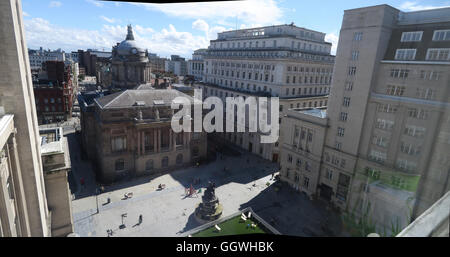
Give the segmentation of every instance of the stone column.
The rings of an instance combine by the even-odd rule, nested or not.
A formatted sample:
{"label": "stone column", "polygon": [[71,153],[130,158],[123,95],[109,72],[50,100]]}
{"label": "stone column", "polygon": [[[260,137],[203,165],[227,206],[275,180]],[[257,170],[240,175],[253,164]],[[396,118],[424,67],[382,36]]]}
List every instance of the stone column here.
{"label": "stone column", "polygon": [[161,128],[158,128],[157,131],[158,132],[157,139],[157,147],[159,153],[161,150]]}
{"label": "stone column", "polygon": [[142,151],[144,155],[146,153],[145,146],[145,131],[142,131],[141,134],[141,139]]}
{"label": "stone column", "polygon": [[156,129],[152,129],[153,139],[154,152],[156,153],[157,151],[157,131]]}
{"label": "stone column", "polygon": [[173,147],[173,140],[174,142],[173,137],[173,130],[171,129],[169,129],[169,148],[171,151],[172,150],[174,149],[170,149],[171,148]]}
{"label": "stone column", "polygon": [[140,138],[140,132],[141,131],[137,130],[137,140],[136,145],[138,149],[137,151],[137,155],[139,156],[141,155],[141,151]]}
{"label": "stone column", "polygon": [[20,231],[18,231],[18,236],[24,237],[31,236],[30,227],[27,209],[27,206],[22,178],[18,156],[17,143],[14,135],[8,141],[8,154],[10,162],[12,181],[13,181],[14,189],[15,200],[17,201],[17,209],[18,223],[17,225]]}

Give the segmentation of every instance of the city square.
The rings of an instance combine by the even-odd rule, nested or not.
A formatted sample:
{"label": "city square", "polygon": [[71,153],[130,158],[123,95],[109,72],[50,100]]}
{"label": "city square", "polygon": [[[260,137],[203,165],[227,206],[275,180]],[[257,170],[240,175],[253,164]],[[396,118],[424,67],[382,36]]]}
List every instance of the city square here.
{"label": "city square", "polygon": [[[81,198],[73,200],[74,226],[75,232],[81,236],[108,236],[107,230],[111,229],[114,236],[177,236],[200,225],[194,218],[193,214],[196,206],[200,201],[209,180],[217,184],[216,194],[223,207],[223,217],[232,214],[246,207],[252,207],[255,212],[268,221],[276,220],[274,225],[281,233],[304,236],[314,236],[327,235],[321,229],[321,225],[325,224],[326,218],[331,212],[326,210],[320,203],[314,203],[304,195],[284,187],[279,191],[274,190],[272,176],[277,170],[277,165],[252,154],[243,152],[241,156],[226,156],[214,162],[194,167],[179,170],[153,178],[144,177],[123,183],[105,187],[105,192],[97,196],[89,194],[88,190],[94,193],[96,187],[87,185],[86,189],[79,189]],[[196,190],[203,189],[197,195],[186,196],[186,189],[192,184]],[[340,231],[339,220],[336,215],[332,228]],[[143,215],[143,224],[137,225],[139,215]],[[134,194],[131,198],[123,200],[126,193]],[[190,182],[194,179],[200,179],[200,183],[196,185]],[[123,219],[124,229],[119,228],[122,223],[122,214],[127,214]],[[158,190],[159,184],[166,184],[164,189]],[[74,177],[80,176],[76,173],[78,168],[74,167]],[[85,183],[89,184],[88,178]]]}

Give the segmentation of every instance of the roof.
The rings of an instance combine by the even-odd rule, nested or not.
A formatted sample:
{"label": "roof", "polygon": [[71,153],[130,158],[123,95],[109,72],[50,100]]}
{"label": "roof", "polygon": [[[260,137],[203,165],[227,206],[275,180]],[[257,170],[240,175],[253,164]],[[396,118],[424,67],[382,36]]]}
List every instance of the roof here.
{"label": "roof", "polygon": [[126,108],[137,106],[144,106],[149,107],[158,105],[159,106],[163,105],[170,106],[172,102],[176,97],[181,96],[188,98],[192,102],[193,98],[177,90],[171,89],[154,89],[150,90],[142,89],[140,90],[127,90],[102,97],[98,98],[94,100],[99,107],[103,109]]}

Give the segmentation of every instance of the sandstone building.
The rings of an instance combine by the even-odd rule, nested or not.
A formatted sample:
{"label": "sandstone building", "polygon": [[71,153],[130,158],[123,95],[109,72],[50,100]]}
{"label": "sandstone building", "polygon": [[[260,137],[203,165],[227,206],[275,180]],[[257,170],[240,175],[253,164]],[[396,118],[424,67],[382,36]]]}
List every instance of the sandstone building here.
{"label": "sandstone building", "polygon": [[282,145],[281,178],[295,188],[308,194],[328,201],[343,210],[360,218],[367,212],[379,232],[397,225],[401,228],[408,224],[449,190],[449,140],[450,40],[450,8],[446,8],[414,12],[401,12],[387,4],[345,11],[341,29],[328,108],[295,108],[288,111],[283,119],[281,127],[285,136]]}
{"label": "sandstone building", "polygon": [[[333,70],[334,56],[330,55],[331,43],[324,41],[325,34],[320,32],[298,27],[293,24],[282,25],[236,30],[219,33],[217,40],[212,40],[206,52],[202,54],[204,63],[203,80],[197,87],[203,89],[203,97],[214,96],[219,97],[225,102],[226,97],[271,96],[280,97],[280,119],[287,108],[306,107],[318,107],[327,105]],[[279,143],[283,135],[281,131],[278,142],[271,144],[260,144],[261,132],[247,133],[221,133],[223,139],[267,159],[278,163],[280,152]]]}
{"label": "sandstone building", "polygon": [[129,176],[151,175],[188,165],[192,165],[206,157],[206,136],[205,132],[194,133],[190,132],[175,133],[171,127],[171,120],[174,112],[171,108],[172,100],[181,95],[192,100],[192,98],[175,89],[140,89],[138,90],[127,90],[102,97],[94,99],[92,105],[88,106],[82,113],[82,128],[83,146],[88,156],[96,162],[99,179],[105,182],[109,182]]}

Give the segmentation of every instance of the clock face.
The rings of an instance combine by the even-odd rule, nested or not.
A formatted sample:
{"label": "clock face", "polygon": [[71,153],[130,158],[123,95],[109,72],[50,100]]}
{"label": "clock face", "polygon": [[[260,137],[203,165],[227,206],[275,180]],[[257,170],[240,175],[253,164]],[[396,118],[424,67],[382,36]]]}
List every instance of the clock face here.
{"label": "clock face", "polygon": [[136,48],[132,48],[131,51],[134,55],[135,54],[137,53],[137,49]]}

